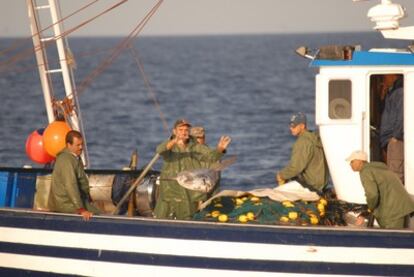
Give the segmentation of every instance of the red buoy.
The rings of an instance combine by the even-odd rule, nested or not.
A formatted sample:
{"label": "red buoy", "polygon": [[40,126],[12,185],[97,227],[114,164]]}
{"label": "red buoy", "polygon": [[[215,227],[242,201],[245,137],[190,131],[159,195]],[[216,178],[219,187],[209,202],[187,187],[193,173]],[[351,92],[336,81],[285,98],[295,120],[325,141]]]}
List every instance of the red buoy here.
{"label": "red buoy", "polygon": [[44,128],[40,129],[38,129],[32,132],[28,137],[26,141],[26,145],[25,147],[27,156],[34,162],[41,164],[44,164],[52,162],[55,158],[47,153],[43,145],[43,138]]}

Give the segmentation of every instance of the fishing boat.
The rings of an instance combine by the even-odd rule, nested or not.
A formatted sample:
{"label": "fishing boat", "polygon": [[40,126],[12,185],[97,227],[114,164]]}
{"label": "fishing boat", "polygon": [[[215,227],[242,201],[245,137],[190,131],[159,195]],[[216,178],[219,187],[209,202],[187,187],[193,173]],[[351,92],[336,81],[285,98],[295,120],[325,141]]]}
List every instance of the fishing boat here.
{"label": "fishing boat", "polygon": [[[359,228],[324,226],[289,226],[154,219],[150,216],[98,215],[85,222],[79,215],[49,212],[44,206],[51,169],[27,168],[0,168],[0,272],[2,276],[29,275],[33,276],[62,275],[107,276],[126,274],[152,276],[187,275],[204,276],[312,276],[318,275],[353,276],[414,276],[414,232],[409,230],[388,230],[376,228]],[[408,44],[407,49],[376,49],[365,51],[354,45],[322,47],[314,52],[302,46],[296,52],[311,60],[310,66],[320,69],[316,77],[316,122],[319,127],[333,183],[339,199],[354,203],[365,203],[364,192],[357,174],[352,172],[345,159],[355,149],[365,150],[373,161],[377,157],[374,132],[378,125],[379,108],[375,106],[379,96],[375,92],[384,74],[399,74],[404,76],[405,187],[409,193],[414,194],[414,160],[410,153],[414,153],[414,95],[410,92],[414,90],[414,47]],[[35,48],[48,40],[56,43],[61,62],[59,71],[62,75],[67,93],[73,100],[74,108],[66,120],[71,122],[73,128],[82,131],[80,109],[73,86],[73,77],[67,56],[56,0],[48,0],[47,6],[36,6],[33,1],[27,0]],[[111,200],[116,180],[139,177],[134,183],[142,190],[135,193],[136,197],[146,197],[149,210],[153,206],[157,172],[150,171],[151,162],[143,170],[88,170],[94,200]],[[386,38],[414,40],[414,27],[399,27],[399,19],[404,16],[404,8],[387,0],[382,0],[381,4],[373,7],[368,14]],[[40,49],[36,53],[50,123],[55,121],[56,113],[51,104],[48,76],[53,72],[48,68],[45,53]],[[55,30],[54,39],[41,38],[36,22],[37,12],[42,9],[51,10]],[[88,164],[87,150],[83,160]]]}

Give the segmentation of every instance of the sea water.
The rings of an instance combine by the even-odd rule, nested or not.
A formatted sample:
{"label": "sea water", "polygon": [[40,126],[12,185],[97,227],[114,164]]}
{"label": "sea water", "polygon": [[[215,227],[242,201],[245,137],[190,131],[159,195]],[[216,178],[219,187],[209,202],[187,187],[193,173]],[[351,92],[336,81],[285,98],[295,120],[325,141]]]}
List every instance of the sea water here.
{"label": "sea water", "polygon": [[[207,143],[214,148],[221,135],[228,135],[233,139],[227,153],[238,156],[237,162],[222,173],[222,188],[250,189],[275,186],[275,173],[288,163],[292,144],[295,138],[290,135],[288,125],[291,114],[300,111],[307,114],[310,129],[314,129],[315,89],[314,79],[317,69],[308,67],[309,61],[295,54],[295,48],[306,44],[310,49],[329,44],[361,44],[363,49],[386,46],[404,47],[404,41],[386,42],[377,33],[363,33],[331,34],[201,36],[177,37],[140,37],[134,42],[133,49],[127,49],[108,67],[90,83],[88,76],[99,68],[123,38],[68,38],[77,66],[75,73],[77,86],[80,90],[79,97],[92,168],[107,169],[119,169],[128,165],[131,152],[136,148],[139,156],[139,167],[145,166],[154,155],[156,146],[169,137],[173,123],[179,118],[185,118],[195,125],[203,126],[206,130]],[[25,140],[33,130],[47,127],[47,119],[41,88],[30,39],[2,38],[0,42],[0,51],[12,46],[12,52],[1,52],[0,81],[0,166],[19,167],[26,165],[40,167],[29,160],[25,153]],[[151,87],[151,92],[147,86],[137,64],[137,55],[142,65]],[[56,98],[63,98],[62,86],[55,87]],[[52,48],[49,60],[53,68],[57,61]],[[162,164],[161,159],[153,168],[160,169]],[[167,122],[168,129],[163,128],[162,117]],[[155,104],[153,94],[159,104],[160,111]]]}

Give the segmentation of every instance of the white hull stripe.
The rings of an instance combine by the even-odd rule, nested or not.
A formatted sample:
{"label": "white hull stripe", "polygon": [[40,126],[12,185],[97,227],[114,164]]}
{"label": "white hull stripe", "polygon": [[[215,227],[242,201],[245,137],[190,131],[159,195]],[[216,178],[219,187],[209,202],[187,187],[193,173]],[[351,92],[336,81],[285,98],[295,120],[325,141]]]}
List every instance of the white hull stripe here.
{"label": "white hull stripe", "polygon": [[409,249],[341,247],[270,244],[233,242],[211,241],[142,237],[94,234],[22,229],[16,228],[0,227],[0,242],[44,246],[84,249],[91,249],[99,251],[118,251],[132,253],[179,256],[231,259],[274,261],[310,262],[341,263],[357,263],[387,265],[407,265],[414,266],[414,249]]}
{"label": "white hull stripe", "polygon": [[[21,245],[10,245],[8,246],[4,244],[0,247],[6,251],[10,249],[10,253],[4,253],[4,259],[0,261],[0,275],[3,276],[2,268],[10,268],[14,263],[16,268],[43,271],[50,271],[50,263],[49,258],[53,262],[65,263],[69,262],[72,267],[72,273],[80,274],[74,263],[83,263],[87,261],[89,265],[94,268],[98,265],[104,264],[113,272],[117,272],[120,267],[129,268],[133,265],[132,270],[134,272],[136,266],[165,268],[166,267],[174,267],[187,270],[191,272],[195,269],[204,270],[235,271],[276,273],[274,272],[320,274],[344,274],[376,276],[380,271],[382,276],[412,276],[414,266],[393,265],[344,264],[317,262],[307,262],[271,261],[251,260],[204,258],[147,254],[128,253],[116,251],[102,251],[82,249],[68,249],[39,246],[30,246],[27,248]],[[43,262],[32,264],[29,262],[33,260],[39,261],[33,257],[43,258]],[[15,256],[20,258],[21,262],[16,264]],[[55,271],[62,273],[59,269],[52,269]]]}

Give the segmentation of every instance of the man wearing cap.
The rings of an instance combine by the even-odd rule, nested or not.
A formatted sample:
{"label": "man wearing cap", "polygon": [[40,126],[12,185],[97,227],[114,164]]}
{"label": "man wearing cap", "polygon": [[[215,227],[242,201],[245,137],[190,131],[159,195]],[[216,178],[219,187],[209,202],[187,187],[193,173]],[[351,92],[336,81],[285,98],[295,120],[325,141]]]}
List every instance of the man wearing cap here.
{"label": "man wearing cap", "polygon": [[321,193],[328,181],[328,170],[322,144],[319,137],[316,133],[308,131],[306,117],[304,113],[299,112],[293,115],[290,120],[290,130],[292,135],[298,137],[292,148],[291,157],[289,164],[276,174],[276,180],[279,185],[283,184],[288,180],[296,180],[304,186]]}
{"label": "man wearing cap", "polygon": [[[208,193],[198,192],[192,192],[192,199],[200,204],[212,195],[214,195],[217,191],[220,185],[221,173],[220,171],[219,173],[219,177],[217,182],[213,190]],[[208,146],[206,142],[205,130],[203,127],[199,126],[192,126],[190,130],[190,135],[195,139],[198,144],[200,144]],[[210,168],[211,164],[211,162],[201,162],[202,169],[203,168]]]}
{"label": "man wearing cap", "polygon": [[197,204],[192,195],[192,191],[186,189],[178,184],[176,180],[171,180],[172,177],[177,176],[178,173],[185,170],[195,170],[203,167],[201,163],[212,163],[217,161],[222,157],[224,152],[231,141],[230,137],[226,136],[221,136],[216,149],[211,149],[205,145],[197,143],[194,138],[190,136],[190,130],[191,124],[184,119],[180,119],[175,122],[171,139],[164,142],[159,145],[156,150],[164,159],[164,163],[161,172],[161,176],[160,191],[154,211],[155,218],[190,219],[197,210]]}
{"label": "man wearing cap", "polygon": [[345,160],[350,163],[350,165],[353,171],[359,172],[361,181],[365,191],[365,194],[368,207],[372,212],[381,227],[385,228],[400,229],[404,227],[407,216],[414,213],[414,202],[410,197],[408,193],[404,188],[398,176],[393,172],[382,162],[367,162],[367,154],[362,151],[355,151]]}

